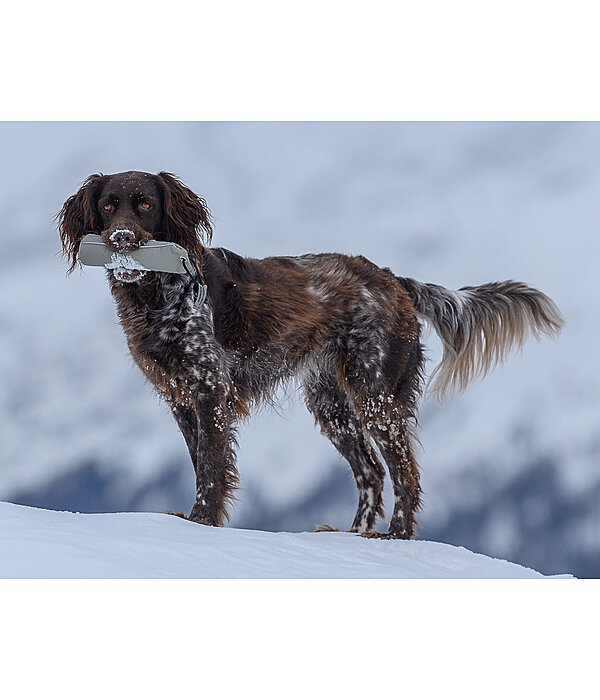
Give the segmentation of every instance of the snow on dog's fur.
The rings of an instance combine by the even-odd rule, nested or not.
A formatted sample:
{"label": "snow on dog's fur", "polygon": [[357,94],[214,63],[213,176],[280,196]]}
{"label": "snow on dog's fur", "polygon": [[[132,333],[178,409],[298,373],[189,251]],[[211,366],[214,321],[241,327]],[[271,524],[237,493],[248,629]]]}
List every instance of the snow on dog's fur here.
{"label": "snow on dog's fur", "polygon": [[235,428],[253,406],[271,399],[278,385],[296,375],[303,387],[306,404],[320,428],[350,465],[359,491],[358,507],[350,530],[374,537],[377,516],[383,517],[382,495],[385,471],[376,450],[388,467],[394,490],[394,506],[386,537],[407,538],[414,534],[421,497],[418,468],[413,449],[417,402],[422,390],[423,363],[420,318],[430,322],[443,341],[443,360],[433,374],[432,392],[439,397],[452,390],[462,391],[473,378],[484,375],[529,336],[556,335],[564,322],[555,304],[544,294],[520,282],[499,282],[453,291],[393,275],[361,256],[326,254],[248,259],[221,248],[210,248],[212,229],[207,204],[172,175],[129,172],[115,175],[93,175],[65,203],[58,219],[63,249],[74,269],[81,240],[86,233],[98,233],[117,255],[136,248],[151,239],[171,241],[183,246],[201,270],[208,288],[207,302],[198,308],[193,302],[192,281],[179,275],[131,270],[127,276],[108,270],[109,282],[132,357],[159,394],[166,399],[187,443],[196,474],[196,498],[188,519],[212,525],[222,525],[238,479],[235,463]]}

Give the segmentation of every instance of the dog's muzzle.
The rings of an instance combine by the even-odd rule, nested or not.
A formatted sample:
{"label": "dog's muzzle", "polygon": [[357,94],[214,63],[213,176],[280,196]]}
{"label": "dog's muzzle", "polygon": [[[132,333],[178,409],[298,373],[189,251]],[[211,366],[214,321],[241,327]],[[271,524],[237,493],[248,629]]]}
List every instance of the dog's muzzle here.
{"label": "dog's muzzle", "polygon": [[142,265],[131,257],[130,252],[137,249],[147,241],[151,237],[144,233],[137,233],[129,227],[121,226],[111,231],[106,231],[101,235],[106,244],[112,251],[112,261],[104,266],[111,271],[118,281],[129,283],[138,281],[145,275],[148,270]]}
{"label": "dog's muzzle", "polygon": [[112,253],[111,262],[105,265],[106,269],[111,270],[115,278],[122,282],[134,282],[140,280],[145,275],[148,270],[135,260],[126,252],[115,252]]}

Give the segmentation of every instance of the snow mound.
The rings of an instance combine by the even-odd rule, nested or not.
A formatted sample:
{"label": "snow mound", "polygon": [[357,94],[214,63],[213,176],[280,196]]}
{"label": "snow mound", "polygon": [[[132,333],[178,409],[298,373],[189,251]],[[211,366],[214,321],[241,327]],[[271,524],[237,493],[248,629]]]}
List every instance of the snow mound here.
{"label": "snow mound", "polygon": [[9,578],[396,578],[539,578],[543,574],[516,564],[474,553],[464,548],[428,541],[392,541],[365,539],[349,533],[277,533],[201,526],[170,515],[141,513],[90,514],[50,511],[0,502],[0,577]]}

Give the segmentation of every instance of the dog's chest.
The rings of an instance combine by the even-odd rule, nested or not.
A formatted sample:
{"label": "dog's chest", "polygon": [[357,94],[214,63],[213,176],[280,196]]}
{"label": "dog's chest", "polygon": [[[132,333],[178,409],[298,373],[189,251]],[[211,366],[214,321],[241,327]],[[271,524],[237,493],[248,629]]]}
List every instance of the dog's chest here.
{"label": "dog's chest", "polygon": [[133,359],[159,394],[172,405],[191,405],[199,391],[214,389],[221,378],[218,370],[220,357],[219,348],[215,340],[212,324],[212,314],[208,306],[195,307],[190,296],[182,290],[167,290],[156,304],[143,304],[116,294],[118,312]]}

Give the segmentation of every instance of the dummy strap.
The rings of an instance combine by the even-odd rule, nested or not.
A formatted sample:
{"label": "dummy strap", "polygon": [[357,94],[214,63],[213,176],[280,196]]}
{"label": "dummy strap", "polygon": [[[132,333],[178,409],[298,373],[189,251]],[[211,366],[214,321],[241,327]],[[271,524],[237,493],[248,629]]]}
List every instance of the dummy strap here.
{"label": "dummy strap", "polygon": [[[195,259],[190,258],[189,262],[183,255],[180,259],[185,270],[192,282],[192,293],[193,303],[195,308],[200,308],[207,298],[207,286],[198,264]],[[187,262],[191,263],[192,269],[191,269]]]}

